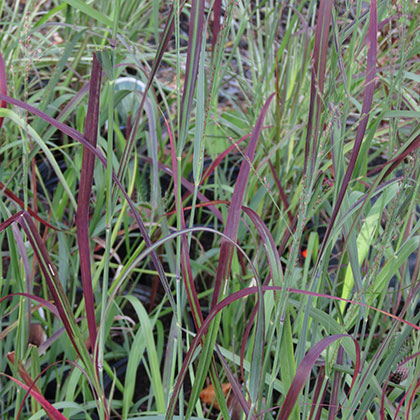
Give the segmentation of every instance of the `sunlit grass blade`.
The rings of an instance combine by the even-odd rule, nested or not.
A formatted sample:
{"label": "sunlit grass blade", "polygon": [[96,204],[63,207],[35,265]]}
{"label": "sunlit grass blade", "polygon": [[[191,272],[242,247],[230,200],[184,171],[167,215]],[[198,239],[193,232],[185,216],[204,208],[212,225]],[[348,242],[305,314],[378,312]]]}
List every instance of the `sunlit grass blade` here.
{"label": "sunlit grass blade", "polygon": [[[8,188],[1,182],[0,183],[0,192],[4,193],[6,196],[19,205],[23,211],[24,207],[24,202],[18,197]],[[38,215],[38,213],[33,210],[29,207],[26,209],[30,215],[45,226],[54,230],[58,230],[59,229],[55,227],[48,222],[46,221]]]}

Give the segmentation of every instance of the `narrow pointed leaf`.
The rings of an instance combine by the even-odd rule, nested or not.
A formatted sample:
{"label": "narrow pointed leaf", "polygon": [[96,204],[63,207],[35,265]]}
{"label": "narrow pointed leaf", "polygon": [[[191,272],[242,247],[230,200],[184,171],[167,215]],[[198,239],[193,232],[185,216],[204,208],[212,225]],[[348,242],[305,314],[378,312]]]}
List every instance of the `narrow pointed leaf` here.
{"label": "narrow pointed leaf", "polygon": [[[95,314],[95,305],[92,287],[91,266],[89,229],[89,214],[91,191],[92,187],[95,158],[94,154],[85,148],[83,148],[83,156],[79,187],[77,218],[76,217],[77,235],[77,239],[79,251],[81,275],[85,302],[91,349],[93,351],[96,342],[97,332]],[[95,53],[93,58],[86,123],[85,122],[84,138],[96,149],[97,140],[99,111],[99,104],[102,69]],[[109,155],[108,159],[112,159]]]}
{"label": "narrow pointed leaf", "polygon": [[18,385],[25,390],[30,393],[31,396],[37,400],[37,401],[43,408],[51,420],[67,420],[65,416],[64,416],[50,403],[40,394],[35,391],[34,389],[29,387],[18,380],[4,373],[0,373],[2,375],[6,377],[14,382]]}
{"label": "narrow pointed leaf", "polygon": [[[7,95],[7,81],[6,76],[5,65],[3,57],[0,50],[0,93]],[[7,104],[6,101],[2,100],[0,102],[0,107],[5,108]],[[3,117],[1,117],[0,120],[0,129],[1,129],[3,122]]]}

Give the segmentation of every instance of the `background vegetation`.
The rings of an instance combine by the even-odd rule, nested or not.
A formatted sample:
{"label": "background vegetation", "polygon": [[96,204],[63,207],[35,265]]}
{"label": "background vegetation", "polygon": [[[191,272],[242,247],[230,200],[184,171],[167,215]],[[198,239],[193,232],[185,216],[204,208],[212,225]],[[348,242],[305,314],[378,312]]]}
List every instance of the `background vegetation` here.
{"label": "background vegetation", "polygon": [[136,419],[140,418],[325,419],[385,419],[420,418],[417,394],[419,386],[419,215],[420,77],[419,2],[407,0],[335,1],[159,1],[1,0],[0,5],[0,245],[0,413],[2,419]]}

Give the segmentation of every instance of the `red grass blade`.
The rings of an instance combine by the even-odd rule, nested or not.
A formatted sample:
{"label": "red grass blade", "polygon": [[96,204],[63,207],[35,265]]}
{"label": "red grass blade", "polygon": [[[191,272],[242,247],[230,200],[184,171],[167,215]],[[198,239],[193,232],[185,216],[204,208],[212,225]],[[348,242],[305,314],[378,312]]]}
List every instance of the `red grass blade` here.
{"label": "red grass blade", "polygon": [[[334,374],[333,384],[332,387],[331,398],[328,416],[328,420],[332,420],[336,419],[339,409],[337,408],[340,389],[341,374],[338,370]],[[337,356],[337,364],[340,365],[343,363],[343,359],[344,349],[340,346]]]}
{"label": "red grass blade", "polygon": [[[18,360],[17,365],[19,374],[25,383],[28,387],[32,387],[35,392],[39,394],[41,394],[41,392],[36,384],[32,379],[30,375],[23,364],[20,360]],[[15,352],[13,351],[14,352],[9,352],[6,356],[10,363],[14,365],[15,363]]]}
{"label": "red grass blade", "polygon": [[[142,98],[137,114],[130,132],[130,136],[125,146],[121,160],[121,165],[118,171],[117,175],[119,179],[123,176],[127,167],[129,154],[133,147],[136,133],[141,117],[142,111],[144,107],[147,95],[152,83],[154,77],[158,69],[163,58],[164,53],[166,50],[173,33],[175,25],[175,15],[176,11],[175,7],[175,3],[172,3],[168,18],[164,29],[163,30],[156,55],[152,67]],[[186,1],[182,1],[179,6],[180,13]]]}
{"label": "red grass blade", "polygon": [[68,419],[64,416],[50,403],[40,394],[34,390],[34,388],[29,387],[16,379],[6,374],[0,372],[0,375],[2,375],[13,381],[26,391],[30,393],[31,396],[37,400],[37,401],[43,408],[49,417],[53,420],[66,420]]}
{"label": "red grass blade", "polygon": [[[24,202],[11,191],[1,182],[0,183],[0,190],[8,197],[12,200],[16,202],[23,210],[24,208]],[[27,210],[31,216],[41,223],[45,226],[58,231],[59,229],[55,227],[40,217],[35,211],[30,208],[27,209]]]}
{"label": "red grass blade", "polygon": [[[39,303],[43,306],[49,309],[55,316],[60,317],[59,313],[57,310],[56,306],[44,299],[35,295],[30,294],[23,292],[19,292],[17,293],[13,293],[8,295],[1,298],[0,299],[0,304],[5,300],[12,296],[21,296],[26,297],[35,301]],[[1,228],[0,231],[2,230]]]}
{"label": "red grass blade", "polygon": [[318,358],[325,349],[336,341],[345,337],[349,337],[354,341],[356,349],[356,362],[351,387],[353,386],[360,369],[360,349],[357,340],[353,337],[346,334],[337,334],[323,339],[312,347],[307,353],[300,364],[297,370],[280,412],[278,415],[277,419],[286,420],[288,419],[296,403],[300,393],[308,378]]}
{"label": "red grass blade", "polygon": [[[315,388],[313,394],[312,400],[313,402],[309,416],[309,420],[313,420],[312,419],[315,413],[316,403],[319,399],[320,394],[325,377],[325,366],[320,366],[320,368],[317,376]],[[320,414],[321,410],[319,410],[314,420],[318,420],[317,419],[318,414]],[[320,402],[320,408],[322,408],[322,399]],[[326,391],[326,387],[325,386],[324,391],[325,392]]]}
{"label": "red grass blade", "polygon": [[216,168],[227,155],[233,150],[237,149],[239,144],[243,142],[245,140],[250,137],[251,134],[247,134],[247,135],[243,137],[230,146],[216,158],[208,169],[204,173],[200,182],[201,186],[207,178],[213,173]]}
{"label": "red grass blade", "polygon": [[214,54],[214,51],[217,40],[220,30],[221,26],[220,22],[221,20],[221,0],[215,0],[213,6],[213,11],[212,32],[212,50]]}
{"label": "red grass blade", "polygon": [[[89,150],[83,147],[83,153],[82,164],[79,187],[78,204],[76,219],[77,233],[77,240],[79,249],[81,274],[89,334],[91,350],[93,351],[95,345],[97,334],[94,297],[92,288],[91,267],[90,242],[89,233],[89,208],[93,177],[95,157]],[[91,75],[87,116],[85,125],[84,136],[91,145],[96,149],[99,113],[99,102],[102,70],[98,59],[94,53]]]}
{"label": "red grass blade", "polygon": [[26,234],[45,278],[49,290],[53,298],[57,310],[75,349],[79,356],[83,359],[75,340],[75,335],[70,321],[68,317],[71,312],[70,305],[67,300],[66,295],[50,258],[43,242],[38,232],[34,223],[27,212],[20,212],[14,216],[18,216],[16,220],[19,223]]}
{"label": "red grass blade", "polygon": [[[217,217],[219,221],[223,222],[223,218],[221,212],[212,204],[217,204],[219,201],[212,201],[208,199],[205,195],[198,191],[197,196],[205,205],[209,207],[210,211]],[[160,170],[172,177],[174,176],[172,169],[158,161],[158,166]],[[190,182],[184,178],[181,178],[181,182],[184,187],[188,190],[188,192],[192,194],[194,190],[194,185]],[[152,159],[146,156],[140,156],[140,160],[141,159],[147,162],[152,163]],[[195,207],[202,206],[200,204]],[[169,216],[172,213],[168,213]]]}
{"label": "red grass blade", "polygon": [[275,169],[270,159],[268,161],[275,182],[279,190],[281,199],[283,203],[285,210],[287,213],[290,223],[292,223],[293,219],[289,206],[286,194],[284,190],[281,185],[281,183],[276,170]]}
{"label": "red grass blade", "polygon": [[[242,392],[241,387],[238,380],[233,374],[221,352],[220,348],[216,345],[215,349],[226,373],[227,377],[232,388],[233,394],[237,401],[244,411],[246,415],[246,418],[249,418],[250,408],[249,404],[246,400]],[[255,415],[252,415],[251,419],[255,419]]]}
{"label": "red grass blade", "polygon": [[[6,76],[5,65],[3,57],[0,51],[0,92],[5,95],[7,95],[7,81]],[[1,108],[5,108],[7,105],[6,101],[2,100],[1,99],[0,106]],[[3,122],[3,117],[1,117],[0,120],[0,129],[1,129]]]}
{"label": "red grass blade", "polygon": [[[328,45],[328,39],[331,22],[333,0],[321,0],[319,5],[315,37],[314,53],[312,71],[311,88],[310,105],[308,119],[307,132],[305,148],[304,173],[306,173],[309,157],[311,136],[312,138],[312,159],[314,159],[317,148],[317,142],[322,102],[321,94],[323,93]],[[316,99],[316,110],[315,129],[312,133],[315,104]],[[313,171],[313,167],[311,167],[311,174]]]}
{"label": "red grass blade", "polygon": [[416,149],[420,147],[420,135],[410,142],[410,143],[404,151],[390,161],[388,164],[391,163],[391,164],[381,179],[383,179],[387,177],[406,157],[408,154],[413,153]]}

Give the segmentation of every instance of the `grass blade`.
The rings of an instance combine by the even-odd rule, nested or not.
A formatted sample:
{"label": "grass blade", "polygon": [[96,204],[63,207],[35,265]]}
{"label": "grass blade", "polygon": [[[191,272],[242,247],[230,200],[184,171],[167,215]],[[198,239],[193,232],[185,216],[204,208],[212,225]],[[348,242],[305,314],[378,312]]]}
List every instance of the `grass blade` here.
{"label": "grass blade", "polygon": [[[13,201],[17,203],[23,210],[24,208],[24,202],[11,191],[1,182],[0,183],[0,191],[2,192],[9,198]],[[27,210],[30,215],[45,226],[50,228],[54,230],[59,230],[59,229],[55,227],[48,222],[43,219],[33,210],[29,207],[28,206]]]}
{"label": "grass blade", "polygon": [[[7,95],[7,81],[6,76],[5,65],[3,57],[0,50],[0,93]],[[2,108],[6,107],[6,101],[2,100],[1,99],[0,106]],[[0,129],[1,129],[3,122],[3,117],[0,117]]]}
{"label": "grass blade", "polygon": [[344,334],[338,334],[327,337],[318,342],[309,350],[300,364],[297,370],[280,412],[277,418],[279,420],[287,420],[289,417],[297,401],[299,395],[314,365],[318,358],[325,349],[339,339],[347,337],[351,338],[355,344],[356,350],[356,362],[350,390],[352,387],[357,377],[360,367],[360,349],[357,340],[351,336]]}
{"label": "grass blade", "polygon": [[[92,287],[90,246],[89,229],[89,217],[90,199],[93,180],[95,157],[90,151],[84,148],[82,162],[78,200],[78,206],[76,220],[78,245],[79,249],[81,274],[89,334],[91,350],[94,351],[97,334],[97,329],[95,315],[95,305]],[[94,53],[93,60],[86,123],[84,132],[84,136],[89,143],[95,148],[97,143],[98,121],[99,117],[99,102],[102,70],[99,61]]]}
{"label": "grass blade", "polygon": [[191,8],[188,41],[188,45],[186,69],[186,74],[183,94],[181,102],[180,122],[179,133],[179,142],[177,146],[178,154],[181,154],[186,140],[188,127],[187,126],[191,111],[197,78],[199,64],[201,53],[201,48],[203,36],[204,24],[204,0],[193,0]]}
{"label": "grass blade", "polygon": [[213,11],[212,32],[212,50],[214,51],[218,36],[221,26],[221,0],[215,0],[213,4]]}
{"label": "grass blade", "polygon": [[67,420],[59,411],[40,394],[36,392],[34,388],[29,387],[16,379],[6,374],[0,372],[0,375],[4,376],[11,380],[25,390],[30,393],[31,396],[37,400],[37,401],[43,408],[49,417],[53,420]]}
{"label": "grass blade", "polygon": [[[328,46],[328,39],[331,22],[333,0],[321,0],[318,12],[318,18],[316,28],[313,58],[314,63],[312,69],[310,106],[309,110],[305,150],[304,173],[306,173],[310,153],[312,150],[312,164],[310,168],[311,174],[313,174],[314,168],[314,162],[317,151],[317,141],[321,112],[322,100],[321,96],[324,88]],[[315,129],[312,133],[314,113],[316,108]],[[312,148],[310,143],[312,136]]]}

